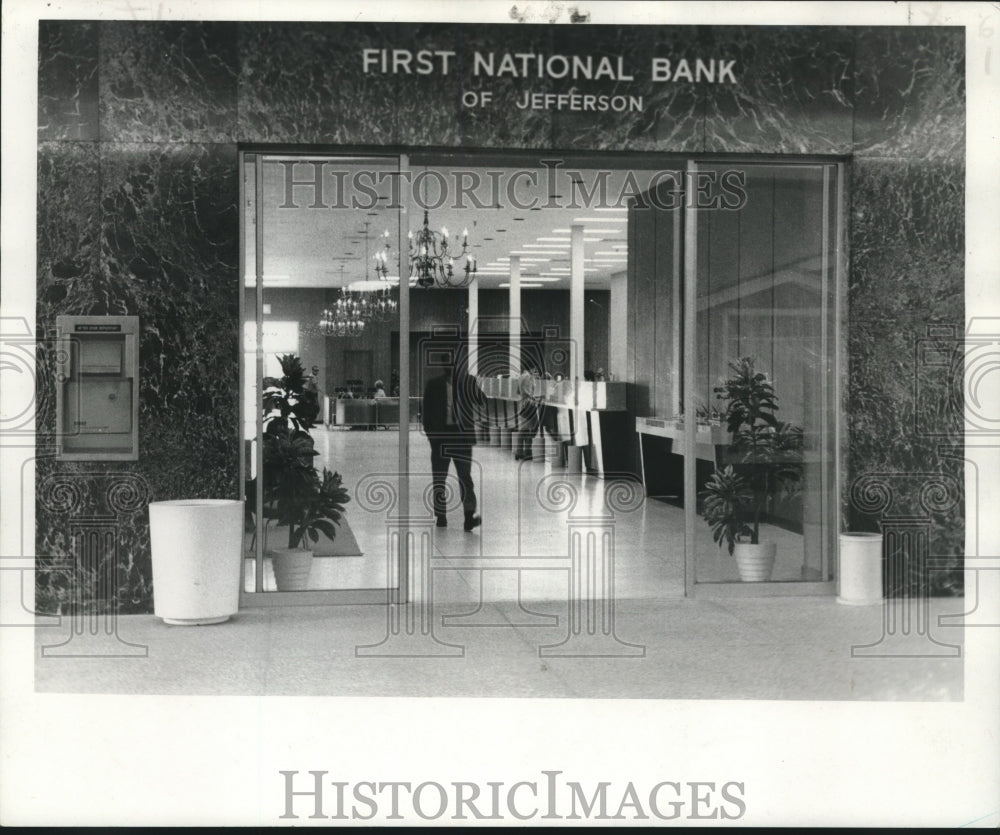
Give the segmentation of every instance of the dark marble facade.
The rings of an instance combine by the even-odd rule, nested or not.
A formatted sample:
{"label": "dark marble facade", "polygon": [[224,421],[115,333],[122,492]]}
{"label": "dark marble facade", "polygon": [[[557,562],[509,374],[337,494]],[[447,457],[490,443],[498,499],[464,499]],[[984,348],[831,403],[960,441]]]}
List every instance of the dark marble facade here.
{"label": "dark marble facade", "polygon": [[238,63],[236,24],[211,22],[138,22],[108,21],[100,26],[100,102],[101,140],[109,142],[132,142],[153,141],[173,143],[224,142],[233,138],[236,127]]}
{"label": "dark marble facade", "polygon": [[856,55],[853,152],[856,156],[958,163],[963,162],[966,135],[964,30],[959,28],[911,27],[886,27],[863,30],[856,37]]}
{"label": "dark marble facade", "polygon": [[95,141],[98,137],[98,38],[99,24],[85,21],[49,21],[39,26],[38,117],[38,140],[80,140]]}
{"label": "dark marble facade", "polygon": [[[962,399],[964,308],[965,100],[964,31],[960,29],[886,27],[861,31],[856,39],[855,60],[854,152],[850,198],[850,271],[847,332],[848,374],[845,410],[847,417],[847,486],[881,490],[890,500],[872,505],[858,500],[858,491],[845,495],[847,524],[856,529],[891,529],[898,519],[909,517],[926,528],[927,556],[936,565],[925,578],[912,571],[894,572],[899,581],[893,593],[910,594],[928,587],[939,594],[961,590],[964,531],[964,491],[962,451]],[[886,554],[912,566],[915,554]]]}
{"label": "dark marble facade", "polygon": [[618,56],[622,57],[623,67],[635,80],[584,80],[560,79],[554,83],[556,93],[579,93],[612,96],[642,96],[644,107],[643,111],[605,112],[554,111],[554,147],[567,149],[701,151],[704,136],[703,123],[705,89],[700,85],[653,81],[651,77],[651,55],[691,56],[702,53],[703,27],[666,27],[628,28],[601,26],[593,30],[574,27],[560,29],[556,52],[567,54],[593,55],[596,60],[607,56],[616,68]]}
{"label": "dark marble facade", "polygon": [[[102,518],[114,544],[107,553],[123,605],[138,612],[152,609],[146,500],[238,495],[238,144],[251,143],[407,149],[418,147],[841,155],[851,159],[846,406],[848,417],[846,484],[872,474],[895,478],[894,495],[911,511],[926,489],[900,473],[929,472],[928,482],[955,485],[956,461],[938,448],[956,442],[946,381],[919,364],[918,348],[963,321],[964,33],[959,28],[647,27],[203,22],[42,21],[39,28],[38,205],[39,450],[37,543],[42,562],[72,553],[71,530],[80,518]],[[53,428],[51,375],[44,341],[59,313],[126,313],[141,316],[140,459],[133,464],[66,464],[45,457]],[[474,49],[626,55],[636,81],[541,79],[472,79],[467,68]],[[445,78],[361,73],[360,47],[455,49],[454,73]],[[648,75],[649,57],[698,55],[737,59],[738,85],[653,82]],[[526,92],[574,92],[643,95],[642,113],[590,114],[511,107]],[[929,502],[933,549],[960,560],[962,503]],[[490,108],[464,108],[461,93],[488,88],[495,96]],[[876,525],[880,518],[868,507],[848,509],[849,523]]]}
{"label": "dark marble facade", "polygon": [[240,24],[238,38],[240,57],[238,101],[240,141],[270,143],[313,143],[387,145],[397,142],[397,120],[394,77],[360,73],[357,48],[362,39],[373,48],[387,48],[392,40],[392,27],[352,25],[306,25],[291,23]]}
{"label": "dark marble facade", "polygon": [[[238,497],[238,298],[236,229],[238,225],[235,146],[219,144],[159,144],[46,142],[39,145],[39,259],[38,324],[40,334],[53,334],[57,314],[126,314],[140,316],[139,457],[137,462],[59,462],[47,454],[38,461],[36,543],[43,567],[74,552],[100,578],[101,596],[115,595],[123,611],[150,611],[151,579],[147,503],[161,498]],[[43,338],[39,354],[38,440],[41,450],[50,447],[54,425],[50,343]],[[104,553],[89,553],[70,533],[84,522],[105,531],[109,543]],[[40,599],[49,601],[48,589],[41,588]],[[44,572],[39,577],[51,579],[60,575]]]}
{"label": "dark marble facade", "polygon": [[791,154],[851,154],[854,34],[847,28],[790,26],[786,27],[713,27],[706,37],[707,50],[736,58],[741,78],[740,84],[709,87],[706,106],[704,151],[712,152],[778,153]]}

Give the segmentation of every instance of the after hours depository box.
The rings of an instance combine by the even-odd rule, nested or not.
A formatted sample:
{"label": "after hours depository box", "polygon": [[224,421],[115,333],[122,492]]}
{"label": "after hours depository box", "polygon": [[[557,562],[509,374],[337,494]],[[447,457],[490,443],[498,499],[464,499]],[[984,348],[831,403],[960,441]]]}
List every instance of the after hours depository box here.
{"label": "after hours depository box", "polygon": [[113,461],[138,460],[138,352],[139,322],[136,316],[57,316],[56,394],[57,430],[59,449],[58,457],[63,460]]}

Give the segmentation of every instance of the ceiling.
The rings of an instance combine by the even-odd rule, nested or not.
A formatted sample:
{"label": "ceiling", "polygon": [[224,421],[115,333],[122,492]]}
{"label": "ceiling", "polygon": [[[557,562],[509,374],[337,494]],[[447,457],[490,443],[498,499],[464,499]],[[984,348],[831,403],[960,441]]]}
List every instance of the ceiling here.
{"label": "ceiling", "polygon": [[[263,157],[262,243],[265,286],[279,287],[332,288],[374,278],[375,253],[386,251],[390,278],[398,275],[399,225],[416,234],[422,226],[426,206],[431,230],[448,229],[453,253],[461,241],[461,231],[468,229],[468,252],[475,256],[480,288],[505,287],[509,281],[509,260],[513,255],[521,258],[522,287],[568,289],[570,225],[584,225],[586,288],[608,288],[611,275],[625,271],[627,259],[627,196],[645,188],[657,172],[631,169],[585,168],[568,163],[517,167],[493,165],[415,166],[409,170],[410,198],[402,202],[396,157],[374,158],[278,155]],[[246,283],[252,286],[255,260],[253,163],[249,163],[246,173]],[[455,258],[455,271],[463,269],[465,259]]]}

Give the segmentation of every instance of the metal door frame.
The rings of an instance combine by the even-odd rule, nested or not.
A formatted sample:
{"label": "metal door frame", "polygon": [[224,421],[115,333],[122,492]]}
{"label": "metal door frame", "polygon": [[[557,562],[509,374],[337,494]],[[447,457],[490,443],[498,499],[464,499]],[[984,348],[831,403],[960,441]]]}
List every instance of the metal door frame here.
{"label": "metal door frame", "polygon": [[[409,514],[409,284],[404,278],[403,259],[408,249],[406,213],[409,199],[408,177],[399,176],[399,215],[397,251],[400,260],[399,304],[400,338],[400,408],[398,471],[398,518],[401,524],[400,535],[389,534],[389,544],[396,547],[395,565],[389,567],[387,588],[325,589],[298,591],[263,591],[264,542],[259,529],[255,540],[256,588],[251,593],[245,590],[245,557],[241,560],[240,607],[317,605],[338,604],[384,604],[390,602],[405,602],[409,576],[409,538],[407,529]],[[245,355],[243,319],[246,301],[245,275],[247,271],[246,250],[247,199],[245,185],[246,167],[251,161],[254,165],[254,265],[256,304],[256,334],[255,377],[258,395],[262,391],[264,360],[263,331],[263,239],[261,219],[263,215],[263,161],[266,156],[297,156],[328,159],[364,159],[396,160],[399,173],[408,169],[408,157],[404,154],[374,152],[283,150],[248,150],[239,150],[239,193],[240,197],[239,260],[240,283],[239,290],[240,329],[239,374],[240,489],[242,494],[248,464],[243,436]],[[256,472],[262,475],[262,455],[263,415],[258,407],[256,418],[256,439],[253,445]],[[262,518],[263,490],[257,490],[255,514],[259,528]]]}

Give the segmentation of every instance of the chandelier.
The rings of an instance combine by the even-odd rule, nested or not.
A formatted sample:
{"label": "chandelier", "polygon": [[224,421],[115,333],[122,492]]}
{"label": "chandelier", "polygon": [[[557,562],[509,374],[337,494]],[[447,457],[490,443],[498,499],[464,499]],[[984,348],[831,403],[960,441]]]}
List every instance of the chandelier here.
{"label": "chandelier", "polygon": [[319,330],[323,335],[337,337],[348,337],[357,336],[363,333],[368,319],[368,301],[364,295],[351,290],[343,285],[343,266],[341,266],[341,287],[332,308],[324,309],[319,324]]}
{"label": "chandelier", "polygon": [[[468,253],[468,230],[463,230],[461,250],[456,256],[451,254],[447,228],[443,227],[440,232],[432,231],[429,227],[428,212],[425,208],[422,230],[415,236],[411,230],[408,235],[409,241],[409,255],[410,277],[415,277],[417,286],[424,288],[431,288],[436,284],[442,287],[466,287],[476,274],[476,257]],[[466,258],[463,269],[456,272],[454,263],[455,257]]]}
{"label": "chandelier", "polygon": [[364,300],[351,291],[341,288],[340,293],[332,309],[324,309],[319,325],[320,332],[326,336],[345,337],[358,336],[365,331],[366,321]]}
{"label": "chandelier", "polygon": [[368,292],[369,312],[369,321],[376,322],[385,322],[395,317],[398,307],[398,302],[393,293],[392,289],[388,284]]}
{"label": "chandelier", "polygon": [[368,274],[369,254],[369,222],[365,220],[365,279],[348,284],[344,281],[343,269],[341,265],[341,287],[337,298],[332,308],[324,310],[318,327],[323,335],[338,337],[354,337],[363,333],[368,322],[386,322],[395,315],[398,309],[398,302],[393,293],[393,284],[388,281],[388,267],[389,231],[384,232],[384,247],[374,256],[376,280],[370,280]]}
{"label": "chandelier", "polygon": [[[378,279],[383,281],[387,280],[388,272],[387,262],[388,260],[388,251],[391,247],[389,239],[389,232],[387,229],[383,234],[383,249],[375,254],[374,259],[376,263],[375,272]],[[368,225],[366,222],[366,261],[367,259],[367,229]]]}
{"label": "chandelier", "polygon": [[[388,264],[390,246],[388,229],[383,233],[383,248],[374,255],[376,282],[370,282],[365,282],[369,287],[369,296],[370,308],[369,317],[371,321],[382,322],[394,317],[398,308],[398,302],[393,293],[392,286],[388,281]],[[368,254],[367,221],[366,223],[366,263]]]}

